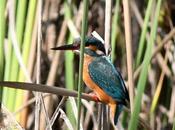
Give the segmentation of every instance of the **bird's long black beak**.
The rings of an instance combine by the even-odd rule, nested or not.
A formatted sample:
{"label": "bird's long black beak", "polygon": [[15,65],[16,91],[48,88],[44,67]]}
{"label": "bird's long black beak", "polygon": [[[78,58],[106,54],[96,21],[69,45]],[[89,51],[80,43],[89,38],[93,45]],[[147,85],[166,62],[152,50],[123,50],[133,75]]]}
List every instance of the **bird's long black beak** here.
{"label": "bird's long black beak", "polygon": [[53,50],[78,50],[79,48],[79,46],[74,44],[68,44],[66,45],[65,45],[57,47],[51,48]]}

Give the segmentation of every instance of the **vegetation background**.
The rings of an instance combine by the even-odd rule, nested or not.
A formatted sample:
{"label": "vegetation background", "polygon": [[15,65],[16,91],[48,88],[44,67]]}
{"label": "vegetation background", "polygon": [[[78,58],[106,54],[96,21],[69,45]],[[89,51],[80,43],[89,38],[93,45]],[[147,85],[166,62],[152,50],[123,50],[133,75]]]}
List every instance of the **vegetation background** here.
{"label": "vegetation background", "polygon": [[[82,99],[81,114],[81,119],[79,123],[77,115],[78,111],[75,97],[57,96],[65,93],[52,94],[38,93],[16,89],[0,87],[0,99],[1,103],[0,124],[0,129],[22,129],[22,127],[28,129],[59,129],[75,129],[80,122],[80,129],[87,130],[115,129],[122,130],[128,129],[131,130],[139,129],[162,130],[175,130],[175,0],[113,0],[111,4],[111,11],[105,16],[105,5],[111,0],[89,0],[89,5],[83,4],[83,0],[29,0],[0,0],[0,81],[14,81],[39,83],[71,90],[77,90],[78,83],[79,57],[71,52],[57,52],[50,50],[50,48],[68,43],[72,43],[74,38],[80,37],[82,26],[84,7],[88,7],[87,22],[87,35],[91,35],[94,30],[99,33],[102,38],[105,39],[105,29],[111,26],[111,31],[106,32],[110,35],[111,59],[115,67],[120,71],[126,82],[130,96],[130,103],[131,113],[125,110],[120,117],[117,127],[115,127],[105,115],[102,109],[105,105]],[[105,26],[105,20],[111,17],[111,24]],[[83,92],[88,93],[91,91],[86,87],[82,86]]]}

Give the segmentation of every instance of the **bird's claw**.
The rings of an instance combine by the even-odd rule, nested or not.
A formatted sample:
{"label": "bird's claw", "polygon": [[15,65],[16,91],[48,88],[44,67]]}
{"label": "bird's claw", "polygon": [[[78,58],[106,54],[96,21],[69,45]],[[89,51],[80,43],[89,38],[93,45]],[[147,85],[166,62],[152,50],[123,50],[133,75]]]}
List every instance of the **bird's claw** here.
{"label": "bird's claw", "polygon": [[92,100],[93,98],[95,102],[99,102],[100,101],[98,97],[95,93],[89,93],[89,94],[92,98]]}

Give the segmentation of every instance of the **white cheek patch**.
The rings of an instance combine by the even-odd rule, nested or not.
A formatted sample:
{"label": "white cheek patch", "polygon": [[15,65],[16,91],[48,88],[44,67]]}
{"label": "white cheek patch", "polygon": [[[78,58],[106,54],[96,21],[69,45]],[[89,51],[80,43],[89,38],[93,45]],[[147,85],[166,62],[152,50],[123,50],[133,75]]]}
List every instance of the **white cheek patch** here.
{"label": "white cheek patch", "polygon": [[99,55],[103,55],[105,53],[100,50],[96,50],[96,53]]}

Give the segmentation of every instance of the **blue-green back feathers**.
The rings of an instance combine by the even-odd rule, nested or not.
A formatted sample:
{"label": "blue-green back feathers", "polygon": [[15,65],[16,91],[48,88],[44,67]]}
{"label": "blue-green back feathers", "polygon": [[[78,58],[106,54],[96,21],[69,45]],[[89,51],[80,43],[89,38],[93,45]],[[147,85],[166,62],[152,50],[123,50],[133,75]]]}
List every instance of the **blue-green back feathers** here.
{"label": "blue-green back feathers", "polygon": [[90,63],[89,68],[88,66],[90,76],[93,81],[104,91],[116,101],[117,101],[116,110],[114,114],[114,124],[116,125],[118,121],[119,116],[123,108],[123,105],[126,105],[126,100],[130,101],[129,100],[129,97],[128,92],[126,88],[123,80],[120,74],[115,68],[109,59],[105,56],[98,56],[93,58],[95,59]]}
{"label": "blue-green back feathers", "polygon": [[120,74],[115,68],[108,58],[105,56],[100,56],[102,57],[97,57],[90,63],[89,68],[88,66],[90,76],[95,83],[110,96],[119,103],[126,105],[126,100],[130,100],[129,99],[128,93],[122,78]]}

